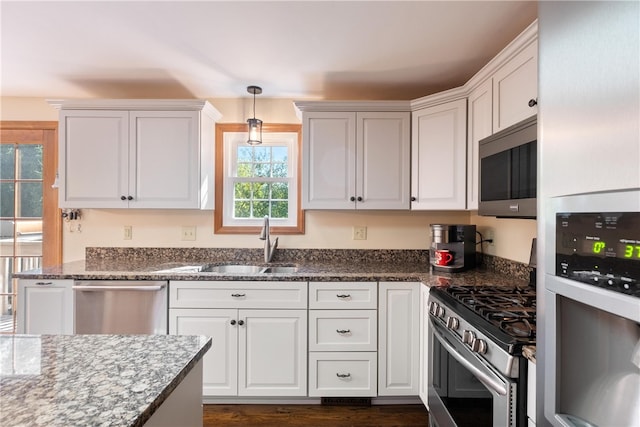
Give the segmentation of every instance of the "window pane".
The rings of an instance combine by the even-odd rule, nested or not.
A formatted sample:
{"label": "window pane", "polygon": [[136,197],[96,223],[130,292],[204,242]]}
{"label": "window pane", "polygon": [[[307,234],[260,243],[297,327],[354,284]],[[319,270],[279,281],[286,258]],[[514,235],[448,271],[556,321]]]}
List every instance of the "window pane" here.
{"label": "window pane", "polygon": [[252,177],[252,163],[239,163],[237,167],[237,176],[240,177]]}
{"label": "window pane", "polygon": [[234,217],[237,218],[250,218],[250,202],[246,201],[236,201],[234,204]]}
{"label": "window pane", "polygon": [[13,182],[8,183],[0,183],[0,216],[5,217],[14,217],[14,206],[15,186]]}
{"label": "window pane", "polygon": [[20,159],[20,173],[19,179],[42,179],[42,172],[43,168],[42,161],[42,152],[43,148],[42,145],[36,144],[31,144],[27,145],[21,145],[19,149]]}
{"label": "window pane", "polygon": [[267,201],[255,201],[253,204],[253,217],[256,218],[261,218],[267,215],[269,215],[269,202]]}
{"label": "window pane", "polygon": [[261,146],[259,147],[252,147],[254,150],[255,160],[253,161],[260,162],[268,162],[270,161],[270,157],[271,147],[265,146]]}
{"label": "window pane", "polygon": [[253,199],[256,200],[268,200],[269,198],[269,184],[265,183],[261,183],[257,182],[259,183],[253,183]]}
{"label": "window pane", "polygon": [[251,184],[247,182],[242,182],[240,183],[235,183],[234,186],[234,198],[237,199],[250,199],[251,197]]}
{"label": "window pane", "polygon": [[252,162],[253,160],[253,147],[243,146],[238,146],[237,155],[237,161],[240,162]]}
{"label": "window pane", "polygon": [[276,218],[288,218],[288,201],[276,201],[271,203],[271,217]]}
{"label": "window pane", "polygon": [[20,200],[19,210],[17,216],[22,217],[42,217],[42,182],[37,182],[33,183],[29,182],[24,182],[22,183],[18,183],[18,188]]}
{"label": "window pane", "polygon": [[254,176],[257,177],[269,177],[270,175],[270,164],[266,163],[264,164],[260,163],[256,163],[258,164],[255,164]]}
{"label": "window pane", "polygon": [[272,186],[272,191],[271,198],[274,199],[288,199],[288,184],[286,183],[273,183]]}
{"label": "window pane", "polygon": [[285,164],[288,160],[288,149],[286,146],[282,147],[278,146],[280,147],[272,147],[272,161],[275,162],[285,162]]}
{"label": "window pane", "polygon": [[11,144],[0,144],[0,179],[14,179],[15,175],[15,161],[14,157],[15,151],[15,146]]}
{"label": "window pane", "polygon": [[[0,222],[0,255],[9,257],[13,255],[14,222],[12,220],[4,220]],[[6,259],[11,260],[11,257]]]}
{"label": "window pane", "polygon": [[287,177],[288,175],[288,164],[286,163],[274,163],[273,166],[273,172],[272,176],[275,177]]}

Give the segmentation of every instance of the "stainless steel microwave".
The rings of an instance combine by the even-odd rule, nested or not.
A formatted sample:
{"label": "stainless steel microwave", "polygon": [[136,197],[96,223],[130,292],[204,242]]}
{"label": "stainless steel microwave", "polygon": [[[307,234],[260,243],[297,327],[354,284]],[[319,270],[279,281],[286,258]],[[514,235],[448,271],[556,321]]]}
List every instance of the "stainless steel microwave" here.
{"label": "stainless steel microwave", "polygon": [[527,218],[536,218],[537,176],[537,116],[533,116],[479,141],[479,203],[478,214],[485,216]]}

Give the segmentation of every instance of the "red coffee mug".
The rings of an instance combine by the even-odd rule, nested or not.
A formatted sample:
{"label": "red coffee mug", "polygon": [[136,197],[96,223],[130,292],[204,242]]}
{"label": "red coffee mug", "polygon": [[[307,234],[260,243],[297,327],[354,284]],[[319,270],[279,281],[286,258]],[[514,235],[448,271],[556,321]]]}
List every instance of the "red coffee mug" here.
{"label": "red coffee mug", "polygon": [[442,266],[446,266],[449,265],[453,262],[454,256],[449,250],[437,250],[435,251],[436,261],[435,259],[436,265]]}

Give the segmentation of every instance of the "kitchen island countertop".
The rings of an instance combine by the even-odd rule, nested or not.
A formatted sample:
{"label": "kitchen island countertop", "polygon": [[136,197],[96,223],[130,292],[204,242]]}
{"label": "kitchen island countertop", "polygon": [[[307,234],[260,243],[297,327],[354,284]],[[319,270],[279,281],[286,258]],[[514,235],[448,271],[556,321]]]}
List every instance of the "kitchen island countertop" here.
{"label": "kitchen island countertop", "polygon": [[199,336],[149,335],[0,335],[0,426],[142,426],[175,389],[201,359],[211,346],[211,338]]}

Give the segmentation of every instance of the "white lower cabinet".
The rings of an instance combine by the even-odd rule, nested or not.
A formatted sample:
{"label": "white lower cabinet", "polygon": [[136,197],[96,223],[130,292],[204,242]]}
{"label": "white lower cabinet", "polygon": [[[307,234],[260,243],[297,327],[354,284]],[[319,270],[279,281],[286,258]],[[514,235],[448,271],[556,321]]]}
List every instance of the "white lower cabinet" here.
{"label": "white lower cabinet", "polygon": [[74,334],[74,307],[73,280],[52,280],[48,279],[30,280],[23,279],[18,281],[17,308],[17,333],[24,334]]}
{"label": "white lower cabinet", "polygon": [[419,298],[420,282],[380,282],[378,287],[379,295],[379,310],[378,314],[379,324],[379,338],[378,357],[379,363],[378,396],[417,396],[419,392]]}
{"label": "white lower cabinet", "polygon": [[307,282],[237,282],[171,281],[170,286],[169,333],[174,334],[211,336],[213,340],[212,348],[204,355],[203,380],[203,396],[307,396]]}
{"label": "white lower cabinet", "polygon": [[377,393],[377,350],[378,346],[377,309],[377,282],[310,282],[309,317],[309,396],[330,397],[375,397]]}
{"label": "white lower cabinet", "polygon": [[428,344],[429,324],[429,312],[428,308],[429,286],[422,284],[420,285],[419,330],[419,386],[419,396],[424,405],[428,408],[427,398],[428,390],[428,380],[429,358]]}

